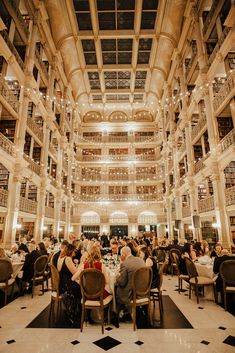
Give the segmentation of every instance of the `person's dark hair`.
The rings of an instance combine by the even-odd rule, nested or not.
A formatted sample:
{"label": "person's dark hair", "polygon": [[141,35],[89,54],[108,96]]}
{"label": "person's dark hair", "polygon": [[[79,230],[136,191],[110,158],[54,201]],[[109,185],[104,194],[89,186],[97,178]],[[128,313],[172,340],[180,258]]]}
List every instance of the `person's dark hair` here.
{"label": "person's dark hair", "polygon": [[38,243],[38,246],[39,250],[43,251],[47,251],[47,250],[44,243],[43,242],[39,242],[41,243]]}
{"label": "person's dark hair", "polygon": [[131,241],[128,241],[127,245],[131,250],[131,254],[134,256],[136,256],[138,251],[137,248],[136,242],[133,240],[129,240]]}
{"label": "person's dark hair", "polygon": [[70,243],[66,240],[63,240],[61,244],[61,245],[66,246]]}
{"label": "person's dark hair", "polygon": [[173,241],[173,244],[176,245],[178,244],[178,239],[175,238]]}
{"label": "person's dark hair", "polygon": [[70,244],[68,244],[62,251],[60,255],[61,258],[62,256],[62,258],[67,256],[70,257],[71,257],[76,248],[75,247],[74,245]]}
{"label": "person's dark hair", "polygon": [[201,247],[201,242],[196,242],[193,246],[194,251],[195,249],[196,255],[197,257],[201,255],[202,252]]}
{"label": "person's dark hair", "polygon": [[144,246],[140,248],[139,253],[140,251],[144,253],[144,260],[145,262],[147,258],[150,257],[150,253],[147,247],[145,246]]}
{"label": "person's dark hair", "polygon": [[191,247],[190,243],[185,243],[182,250],[182,254],[188,253],[188,254],[190,257],[191,259],[190,252],[190,247]]}

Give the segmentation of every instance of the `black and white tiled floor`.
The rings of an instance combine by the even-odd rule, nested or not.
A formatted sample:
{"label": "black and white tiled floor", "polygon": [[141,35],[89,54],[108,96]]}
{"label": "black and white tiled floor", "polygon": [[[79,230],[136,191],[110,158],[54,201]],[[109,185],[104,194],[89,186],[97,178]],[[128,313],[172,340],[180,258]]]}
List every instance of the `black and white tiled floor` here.
{"label": "black and white tiled floor", "polygon": [[[211,301],[200,298],[200,302],[198,306],[194,296],[190,301],[183,293],[179,294],[176,290],[177,278],[167,276],[164,281],[164,295],[168,295],[175,304],[170,310],[179,310],[193,328],[168,328],[177,326],[171,325],[174,315],[166,323],[165,328],[147,329],[139,329],[134,332],[131,323],[121,323],[118,329],[111,325],[107,326],[103,336],[99,325],[86,325],[82,334],[79,329],[71,328],[26,328],[48,305],[50,298],[50,292],[45,293],[42,297],[37,295],[32,299],[30,295],[26,295],[17,299],[0,310],[0,353],[65,353],[69,352],[96,353],[105,351],[119,353],[139,352],[170,353],[235,353],[235,317],[228,313]],[[171,281],[166,280],[171,277]]]}

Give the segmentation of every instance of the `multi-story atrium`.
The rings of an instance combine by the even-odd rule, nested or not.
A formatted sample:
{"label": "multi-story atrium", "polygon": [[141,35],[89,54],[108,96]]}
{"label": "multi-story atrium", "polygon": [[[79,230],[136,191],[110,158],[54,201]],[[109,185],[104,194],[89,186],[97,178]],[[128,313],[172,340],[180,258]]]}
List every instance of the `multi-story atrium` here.
{"label": "multi-story atrium", "polygon": [[[181,241],[205,240],[212,246],[219,242],[226,248],[232,249],[235,242],[235,7],[234,0],[1,0],[0,5],[0,224],[0,241],[6,249],[18,241],[21,234],[26,234],[37,241],[52,235],[59,239],[68,239],[71,234],[78,236],[103,234],[120,235],[134,238],[143,233],[155,233],[160,240],[177,238]],[[214,306],[210,303],[208,312],[203,312],[204,324],[199,323],[197,304],[188,318],[194,328],[205,327],[212,311],[215,316],[216,327],[212,324],[205,336],[206,341],[213,342],[215,329],[220,326],[233,327],[223,309],[213,312]],[[196,346],[194,333],[190,342],[185,331],[181,334],[181,350],[217,352],[216,344],[210,351],[203,345]],[[45,298],[37,297],[39,308],[30,303],[23,305],[31,307],[30,319],[21,319],[24,328],[45,305]],[[146,346],[126,348],[131,351],[157,349],[142,333],[138,342],[145,341]],[[165,331],[165,339],[172,343],[164,352],[174,352],[174,330]],[[188,306],[188,299],[182,294],[178,307]],[[118,349],[123,349],[124,339],[121,334],[114,336],[123,343]],[[221,339],[229,335],[217,330]],[[216,324],[222,314],[224,324]],[[230,352],[231,346],[226,345],[223,352]],[[57,333],[58,347],[61,339]],[[163,339],[158,331],[159,342]],[[0,346],[0,351],[9,352]],[[156,330],[150,336],[154,339]]]}

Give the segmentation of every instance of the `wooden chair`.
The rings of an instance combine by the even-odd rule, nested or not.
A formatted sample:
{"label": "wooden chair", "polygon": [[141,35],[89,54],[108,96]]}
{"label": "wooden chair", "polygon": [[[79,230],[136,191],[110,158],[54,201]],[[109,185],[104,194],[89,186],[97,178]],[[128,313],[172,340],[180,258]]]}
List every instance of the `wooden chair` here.
{"label": "wooden chair", "polygon": [[38,257],[34,264],[34,273],[32,281],[32,297],[33,299],[34,289],[37,284],[41,284],[42,286],[42,291],[44,295],[44,281],[46,280],[45,273],[46,268],[48,263],[48,257],[47,255],[43,255],[39,257]]}
{"label": "wooden chair", "polygon": [[185,258],[186,266],[189,278],[189,299],[191,299],[191,293],[192,287],[194,287],[196,296],[197,298],[197,303],[199,303],[199,293],[198,289],[201,288],[203,289],[203,295],[204,293],[204,287],[207,286],[212,286],[214,291],[214,294],[215,302],[217,302],[217,298],[215,284],[214,280],[206,277],[200,276],[199,277],[195,265],[192,260],[188,258]]}
{"label": "wooden chair", "polygon": [[54,312],[56,308],[56,312],[55,319],[57,320],[60,309],[61,311],[62,305],[62,297],[60,294],[59,288],[60,284],[60,276],[58,271],[54,265],[52,264],[48,264],[49,268],[50,268],[51,278],[51,298],[50,311],[49,318],[51,318],[51,314],[54,313]]}
{"label": "wooden chair", "polygon": [[164,308],[163,310],[162,292],[163,275],[165,266],[167,265],[167,264],[166,260],[160,267],[159,271],[159,275],[160,279],[159,282],[159,286],[150,290],[150,298],[152,302],[153,300],[153,306],[155,310],[155,302],[157,301],[159,302],[159,306],[160,320],[162,320],[163,314]]}
{"label": "wooden chair", "polygon": [[94,269],[86,269],[81,272],[80,277],[80,284],[82,295],[82,311],[81,326],[80,330],[83,331],[83,326],[85,318],[85,314],[87,309],[99,309],[101,314],[101,319],[102,335],[104,332],[104,309],[109,308],[113,298],[111,294],[107,298],[103,299],[103,296],[105,284],[105,279],[104,275],[101,271]]}
{"label": "wooden chair", "polygon": [[5,295],[4,305],[8,304],[7,303],[8,288],[12,287],[11,296],[12,297],[13,296],[13,292],[15,280],[12,276],[13,274],[13,268],[11,262],[5,259],[0,259],[0,290],[4,291]]}
{"label": "wooden chair", "polygon": [[135,271],[134,275],[133,276],[133,298],[131,302],[132,308],[133,324],[133,328],[135,332],[136,329],[136,308],[139,306],[148,305],[148,318],[150,318],[150,292],[152,280],[152,269],[149,267],[144,267]]}
{"label": "wooden chair", "polygon": [[169,252],[170,266],[170,270],[173,277],[174,272],[176,272],[178,276],[179,274],[179,261],[181,254],[179,250],[177,249],[171,249]]}
{"label": "wooden chair", "polygon": [[219,272],[223,282],[224,304],[226,312],[227,310],[227,293],[231,293],[235,294],[235,259],[233,260],[227,260],[225,261],[221,264]]}

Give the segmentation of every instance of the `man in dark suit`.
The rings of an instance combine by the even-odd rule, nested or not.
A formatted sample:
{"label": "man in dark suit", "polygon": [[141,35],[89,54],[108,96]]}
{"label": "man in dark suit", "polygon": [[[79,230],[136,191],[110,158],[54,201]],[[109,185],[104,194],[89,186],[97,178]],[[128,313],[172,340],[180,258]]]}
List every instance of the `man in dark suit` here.
{"label": "man in dark suit", "polygon": [[26,244],[27,244],[27,241],[25,237],[23,236],[24,237],[20,237],[19,245],[18,250],[21,250],[25,252],[25,253],[29,253],[29,250]]}
{"label": "man in dark suit", "polygon": [[[216,287],[217,291],[222,293],[223,291],[223,282],[221,277],[219,273],[221,264],[225,261],[228,260],[234,260],[235,262],[235,258],[234,256],[230,256],[228,251],[227,249],[223,249],[221,252],[221,256],[215,258],[213,268],[213,272],[216,274],[218,274],[218,276],[216,280]],[[222,296],[222,301],[223,299],[223,294]]]}
{"label": "man in dark suit", "polygon": [[34,271],[34,264],[37,259],[40,255],[39,251],[36,248],[36,244],[29,243],[29,252],[25,257],[25,261],[23,266],[22,269],[23,272],[22,281],[25,282],[31,283],[33,277]]}
{"label": "man in dark suit", "polygon": [[117,301],[117,305],[125,305],[129,309],[128,307],[132,298],[132,282],[133,276],[136,270],[140,268],[145,267],[146,265],[143,259],[136,257],[131,254],[131,250],[128,246],[124,246],[121,250],[121,261],[119,277],[117,278],[116,297]]}
{"label": "man in dark suit", "polygon": [[53,255],[52,259],[52,263],[57,269],[57,265],[58,259],[60,255],[62,250],[69,244],[67,240],[63,240],[60,247],[60,250]]}

